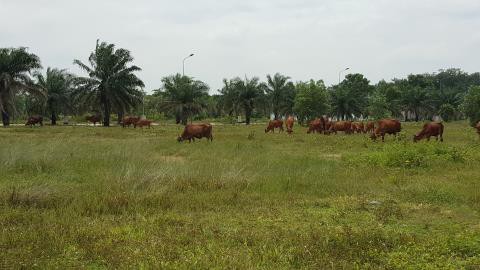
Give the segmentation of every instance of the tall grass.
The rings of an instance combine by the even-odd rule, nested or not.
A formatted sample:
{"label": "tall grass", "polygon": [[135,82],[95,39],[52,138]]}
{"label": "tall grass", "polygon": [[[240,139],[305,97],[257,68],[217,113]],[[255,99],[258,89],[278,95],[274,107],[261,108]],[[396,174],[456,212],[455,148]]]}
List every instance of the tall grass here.
{"label": "tall grass", "polygon": [[175,126],[159,126],[149,130],[91,127],[0,128],[0,268],[160,268],[257,268],[280,269],[302,268],[323,269],[379,268],[398,269],[474,268],[480,265],[480,231],[478,226],[480,201],[480,143],[476,134],[464,122],[446,123],[445,143],[428,142],[412,143],[409,138],[422,124],[408,124],[399,140],[389,136],[386,143],[372,142],[364,135],[344,136],[307,135],[305,129],[296,126],[294,134],[264,134],[262,126],[214,126],[214,142],[178,143],[174,140],[182,128]]}

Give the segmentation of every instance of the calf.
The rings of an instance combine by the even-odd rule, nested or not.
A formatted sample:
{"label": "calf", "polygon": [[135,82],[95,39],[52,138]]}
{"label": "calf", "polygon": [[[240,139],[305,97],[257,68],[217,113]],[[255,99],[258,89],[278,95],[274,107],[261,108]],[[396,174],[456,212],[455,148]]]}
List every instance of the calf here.
{"label": "calf", "polygon": [[437,142],[439,137],[440,137],[440,141],[443,142],[443,135],[444,127],[442,123],[434,122],[430,122],[432,123],[427,123],[425,124],[420,132],[413,136],[413,141],[416,142],[425,138],[429,141],[430,141],[430,137],[432,136],[436,137]]}
{"label": "calf", "polygon": [[287,133],[290,134],[293,132],[293,128],[294,122],[295,122],[294,117],[290,116],[287,119],[285,124],[286,124]]}
{"label": "calf", "polygon": [[177,139],[178,142],[181,142],[185,140],[189,140],[189,142],[194,141],[195,141],[195,137],[196,138],[200,139],[206,137],[208,142],[208,140],[213,141],[212,130],[212,126],[209,124],[190,124],[186,125],[182,134]]}
{"label": "calf", "polygon": [[134,125],[135,128],[135,123],[137,123],[140,119],[140,117],[135,116],[131,117],[133,116],[127,116],[122,119],[122,127],[129,127],[130,125]]}
{"label": "calf", "polygon": [[151,128],[151,123],[154,121],[143,119],[142,120],[138,120],[137,122],[133,124],[135,129],[138,125],[138,127],[143,128],[143,126],[148,126],[148,128]]}
{"label": "calf", "polygon": [[270,120],[266,129],[265,128],[265,133],[271,132],[270,131],[274,133],[275,128],[278,128],[280,133],[284,131],[283,126],[283,121],[281,120],[271,120],[271,122]]}
{"label": "calf", "polygon": [[382,142],[384,142],[385,133],[386,134],[393,134],[394,136],[401,131],[401,122],[395,119],[384,119],[379,121],[378,122],[377,124],[378,126],[370,136],[372,140],[376,140],[377,137],[380,136],[382,137]]}
{"label": "calf", "polygon": [[27,120],[26,124],[24,125],[26,126],[30,126],[32,127],[36,125],[37,123],[41,125],[39,126],[43,126],[43,117],[41,116],[30,116]]}
{"label": "calf", "polygon": [[90,122],[94,124],[95,127],[97,122],[100,123],[101,123],[101,117],[98,115],[93,115],[91,116],[86,116],[86,121]]}

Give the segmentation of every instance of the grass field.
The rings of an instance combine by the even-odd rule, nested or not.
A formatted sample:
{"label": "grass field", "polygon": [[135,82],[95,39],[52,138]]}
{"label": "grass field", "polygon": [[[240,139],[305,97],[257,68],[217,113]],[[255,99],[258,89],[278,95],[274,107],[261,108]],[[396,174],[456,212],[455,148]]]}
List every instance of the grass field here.
{"label": "grass field", "polygon": [[14,127],[0,128],[0,268],[84,268],[93,269],[112,268],[251,269],[255,268],[274,269],[308,268],[315,269],[480,269],[480,141],[477,134],[464,122],[446,123],[445,143],[428,142],[412,143],[411,137],[423,123],[404,124],[404,130],[397,140],[387,136],[386,143],[372,142],[364,135],[330,135],[306,134],[306,129],[296,126],[294,134],[263,134],[264,125],[244,126],[214,126],[214,142],[177,143],[175,139],[182,128],[178,126],[157,126],[150,130],[92,127],[46,127],[38,128]]}

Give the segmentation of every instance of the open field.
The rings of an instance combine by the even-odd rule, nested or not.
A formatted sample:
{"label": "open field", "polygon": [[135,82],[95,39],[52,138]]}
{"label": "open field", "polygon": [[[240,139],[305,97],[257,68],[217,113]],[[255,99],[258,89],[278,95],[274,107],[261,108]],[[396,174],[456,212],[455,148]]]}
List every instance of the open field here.
{"label": "open field", "polygon": [[387,135],[386,143],[373,143],[364,135],[331,135],[305,134],[306,129],[295,126],[295,134],[263,134],[264,126],[214,126],[214,142],[177,143],[175,139],[181,130],[181,126],[157,126],[150,130],[92,127],[54,127],[30,128],[22,127],[0,128],[0,268],[113,268],[186,268],[287,269],[296,268],[329,269],[383,268],[392,269],[480,269],[480,141],[477,134],[464,122],[446,123],[445,143],[411,143],[411,137],[423,123],[406,124],[398,140]]}

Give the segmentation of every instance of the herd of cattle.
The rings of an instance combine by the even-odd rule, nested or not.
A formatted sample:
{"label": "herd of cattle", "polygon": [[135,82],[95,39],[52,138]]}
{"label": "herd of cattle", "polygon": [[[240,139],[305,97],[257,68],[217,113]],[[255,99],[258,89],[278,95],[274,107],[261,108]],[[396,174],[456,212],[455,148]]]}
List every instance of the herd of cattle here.
{"label": "herd of cattle", "polygon": [[[363,133],[370,133],[370,138],[375,141],[379,136],[385,142],[385,135],[390,134],[396,136],[401,130],[401,122],[395,119],[385,119],[374,122],[373,121],[363,122],[341,121],[332,121],[326,117],[321,117],[315,119],[309,123],[307,133],[318,133],[328,135],[333,133],[342,132],[346,134]],[[190,142],[196,139],[207,138],[207,140],[213,141],[212,130],[212,125],[208,124],[187,124],[182,133],[177,139],[180,142],[187,140]],[[431,122],[425,124],[420,132],[413,136],[413,141],[416,142],[423,139],[427,139],[429,141],[431,137],[435,137],[438,142],[439,138],[443,143],[443,137],[444,127],[442,123],[438,122]],[[122,119],[121,124],[123,128],[133,126],[133,128],[146,126],[150,128],[153,121],[129,116]],[[265,129],[265,133],[272,132],[274,133],[277,128],[280,133],[284,131],[284,120],[271,120]],[[37,124],[43,125],[43,116],[30,116],[25,125],[28,126],[33,126]],[[286,130],[288,134],[293,133],[293,128],[295,121],[294,117],[290,116],[285,121]],[[91,116],[87,116],[86,120],[94,124],[102,122],[100,116],[95,115]],[[480,120],[475,127],[480,137]]]}
{"label": "herd of cattle", "polygon": [[[375,140],[380,136],[384,142],[386,134],[391,134],[395,136],[401,131],[401,122],[395,119],[385,119],[374,122],[373,121],[363,122],[341,121],[332,121],[325,117],[321,117],[315,119],[309,123],[307,133],[322,133],[326,135],[335,134],[340,131],[346,134],[363,133],[370,133],[370,138]],[[429,141],[432,136],[443,142],[443,137],[444,127],[442,123],[438,122],[431,122],[425,124],[420,132],[419,132],[413,136],[413,141],[416,142],[423,139],[427,139]],[[265,130],[265,133],[271,132],[275,132],[275,129],[279,129],[279,132],[284,131],[284,120],[271,120]],[[290,116],[285,121],[286,129],[289,134],[293,133],[294,118]],[[480,136],[480,121],[476,126],[477,131]]]}

